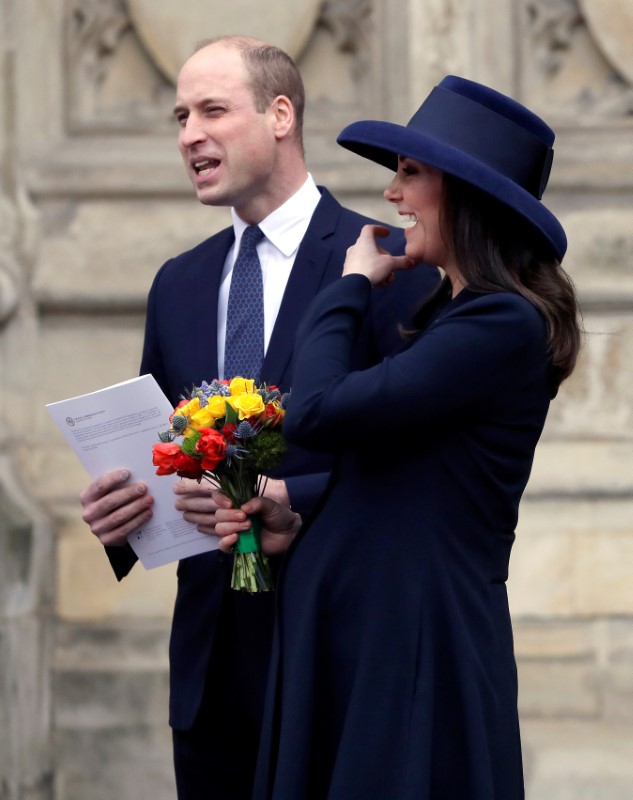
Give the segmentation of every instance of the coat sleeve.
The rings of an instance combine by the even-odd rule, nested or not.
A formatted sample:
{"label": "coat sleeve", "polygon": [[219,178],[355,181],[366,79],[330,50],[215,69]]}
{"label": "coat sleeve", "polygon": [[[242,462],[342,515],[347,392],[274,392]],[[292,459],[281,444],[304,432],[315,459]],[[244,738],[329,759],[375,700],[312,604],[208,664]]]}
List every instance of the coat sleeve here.
{"label": "coat sleeve", "polygon": [[545,323],[537,310],[521,296],[509,293],[473,295],[466,302],[458,301],[401,352],[366,370],[350,371],[350,354],[370,301],[371,288],[367,277],[349,274],[323,291],[312,305],[298,333],[295,356],[293,388],[284,424],[284,433],[290,441],[318,450],[337,450],[367,445],[370,432],[372,441],[393,439],[394,426],[410,426],[417,436],[436,432],[439,426],[461,424],[474,416],[488,413],[520,386],[536,380],[545,381],[548,362]]}

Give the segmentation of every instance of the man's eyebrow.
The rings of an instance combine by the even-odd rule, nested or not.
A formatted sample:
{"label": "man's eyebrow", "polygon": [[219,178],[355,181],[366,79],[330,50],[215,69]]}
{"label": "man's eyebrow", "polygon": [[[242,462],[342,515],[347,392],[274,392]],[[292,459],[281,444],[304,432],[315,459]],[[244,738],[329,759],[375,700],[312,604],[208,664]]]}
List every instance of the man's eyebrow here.
{"label": "man's eyebrow", "polygon": [[[209,95],[195,101],[192,105],[194,107],[201,107],[211,105],[227,106],[229,104],[229,100],[221,96],[215,96]],[[189,110],[189,106],[183,104],[177,103],[174,108],[173,113],[175,115],[182,113],[187,113]]]}

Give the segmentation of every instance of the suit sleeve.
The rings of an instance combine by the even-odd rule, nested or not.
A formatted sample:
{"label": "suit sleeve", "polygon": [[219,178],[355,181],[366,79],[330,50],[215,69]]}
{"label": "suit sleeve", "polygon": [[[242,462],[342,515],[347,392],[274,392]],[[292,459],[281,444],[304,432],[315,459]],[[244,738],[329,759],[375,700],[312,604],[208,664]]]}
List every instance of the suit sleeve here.
{"label": "suit sleeve", "polygon": [[371,285],[365,276],[351,275],[342,278],[322,292],[311,307],[297,336],[293,389],[283,429],[289,440],[318,450],[337,450],[368,445],[369,435],[374,443],[381,441],[386,448],[400,446],[407,440],[406,425],[417,438],[435,433],[439,426],[459,425],[475,415],[486,414],[520,384],[544,379],[548,366],[545,325],[539,313],[525,299],[510,293],[480,295],[456,305],[430,326],[403,351],[366,370],[350,371],[350,353],[370,301]]}
{"label": "suit sleeve", "polygon": [[110,562],[112,568],[118,581],[120,581],[127,576],[138,559],[132,548],[127,544],[117,547],[111,546],[105,546],[106,554]]}
{"label": "suit sleeve", "polygon": [[[154,298],[158,275],[151,288],[148,299],[145,328],[145,334],[142,358],[139,374],[152,374],[163,391],[168,393],[168,385],[167,380],[160,357],[159,347],[154,325],[155,315],[155,303]],[[131,570],[138,559],[132,548],[127,544],[117,547],[109,546],[105,547],[106,554],[117,579],[121,581]]]}
{"label": "suit sleeve", "polygon": [[170,397],[170,388],[163,360],[161,356],[156,319],[157,314],[156,305],[156,297],[161,276],[167,264],[165,264],[157,274],[150,289],[147,303],[144,342],[140,370],[140,374],[152,374],[166,396]]}

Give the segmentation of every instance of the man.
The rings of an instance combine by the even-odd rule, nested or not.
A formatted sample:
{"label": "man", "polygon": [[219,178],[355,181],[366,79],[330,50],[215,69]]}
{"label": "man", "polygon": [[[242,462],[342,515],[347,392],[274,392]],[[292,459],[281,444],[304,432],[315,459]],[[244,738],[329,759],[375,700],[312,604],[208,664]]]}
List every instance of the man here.
{"label": "man", "polygon": [[[318,290],[340,276],[345,254],[368,219],[341,207],[327,191],[316,187],[305,165],[302,140],[304,93],[301,78],[292,60],[280,49],[246,37],[225,37],[204,43],[183,66],[178,79],[175,115],[179,125],[179,149],[199,200],[206,205],[231,207],[233,225],[165,264],[157,274],[149,296],[141,373],[152,373],[174,405],[190,386],[225,375],[225,341],[232,270],[246,226],[258,225],[265,237],[256,247],[263,277],[265,353],[259,379],[287,391],[291,387],[293,339],[303,313]],[[179,800],[249,800],[254,769],[273,621],[274,593],[250,594],[229,590],[231,558],[216,551],[180,561],[170,649],[170,720]],[[126,543],[126,536],[149,519],[153,500],[142,483],[130,481],[127,469],[103,475],[82,493],[83,518],[104,545],[119,580],[130,570],[136,558]],[[429,268],[400,275],[388,288],[376,291],[371,319],[365,320],[362,344],[355,356],[359,366],[370,364],[403,345],[396,326],[437,282],[437,272]],[[323,489],[332,467],[331,456],[292,449],[275,479],[268,482],[267,494],[303,514],[309,513]],[[204,532],[213,533],[215,505],[206,486],[184,480],[175,487],[177,507]],[[393,230],[384,247],[403,250],[402,234]]]}

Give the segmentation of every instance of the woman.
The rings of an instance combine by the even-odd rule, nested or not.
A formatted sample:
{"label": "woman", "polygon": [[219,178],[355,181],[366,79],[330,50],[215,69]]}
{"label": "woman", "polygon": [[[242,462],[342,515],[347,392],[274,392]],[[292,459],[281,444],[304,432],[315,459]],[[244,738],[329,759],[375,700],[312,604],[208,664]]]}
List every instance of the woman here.
{"label": "woman", "polygon": [[[346,258],[342,279],[318,295],[298,335],[293,392],[284,427],[287,438],[304,446],[338,452],[340,463],[318,512],[300,528],[296,514],[262,498],[218,512],[224,550],[235,542],[235,531],[248,527],[244,512],[262,513],[267,530],[265,546],[278,552],[294,538],[278,588],[278,637],[272,666],[256,793],[256,800],[518,800],[524,796],[517,704],[517,683],[506,582],[519,505],[552,396],[574,367],[581,339],[574,290],[560,265],[567,244],[559,221],[539,202],[551,165],[554,134],[544,122],[515,101],[479,84],[450,75],[436,87],[406,127],[378,121],[355,122],[340,133],[339,144],[396,171],[384,195],[408,221],[406,256],[394,259],[374,242],[379,229],[366,227]],[[392,272],[424,261],[442,266],[446,279],[405,332],[409,344],[402,352],[365,371],[349,372],[349,354],[369,302],[371,285],[389,281]]]}

